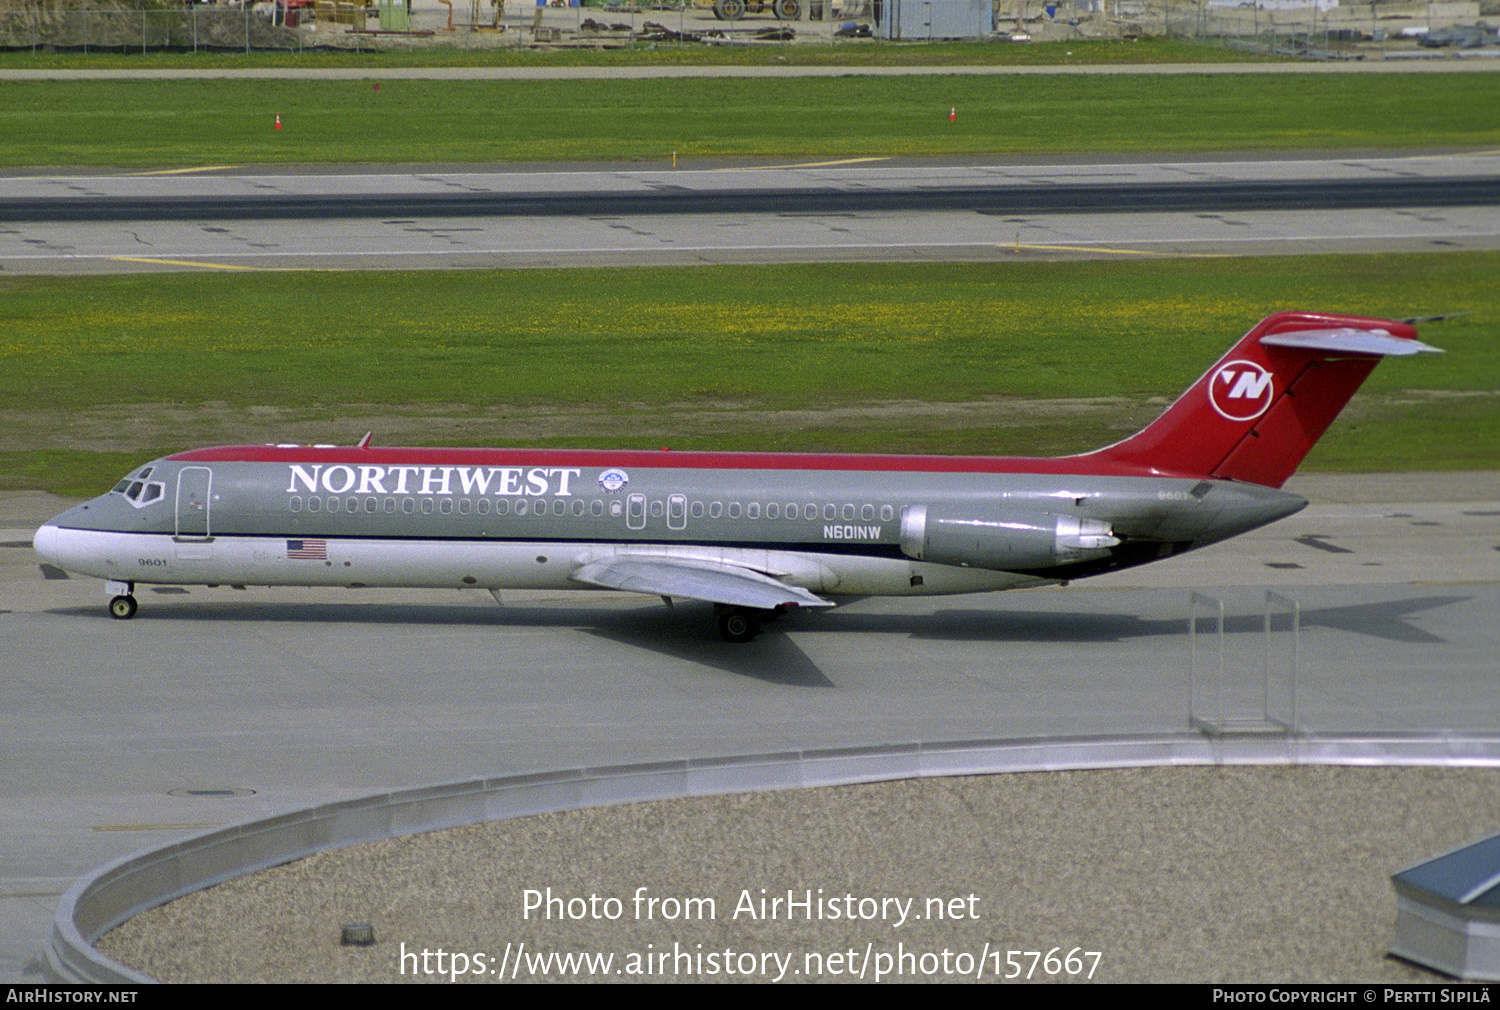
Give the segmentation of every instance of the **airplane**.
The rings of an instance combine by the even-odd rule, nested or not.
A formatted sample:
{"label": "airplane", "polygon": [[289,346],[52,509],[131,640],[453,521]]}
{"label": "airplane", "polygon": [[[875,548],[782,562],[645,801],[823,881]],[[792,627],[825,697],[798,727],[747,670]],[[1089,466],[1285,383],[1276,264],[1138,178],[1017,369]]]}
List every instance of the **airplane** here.
{"label": "airplane", "polygon": [[737,643],[755,638],[764,623],[797,609],[830,607],[837,596],[959,594],[1056,584],[1174,556],[1240,534],[1297,512],[1308,502],[1279,489],[1381,358],[1438,351],[1418,340],[1412,323],[1324,313],[1280,312],[1258,323],[1157,419],[1137,434],[1093,452],[1054,458],[957,457],[902,455],[376,447],[366,437],[353,447],[277,444],[196,449],[153,460],[124,477],[112,490],[53,518],[36,532],[38,555],[62,569],[104,579],[112,618],[134,617],[136,584],[479,588],[500,598],[501,589],[612,589],[713,603],[721,637]]}

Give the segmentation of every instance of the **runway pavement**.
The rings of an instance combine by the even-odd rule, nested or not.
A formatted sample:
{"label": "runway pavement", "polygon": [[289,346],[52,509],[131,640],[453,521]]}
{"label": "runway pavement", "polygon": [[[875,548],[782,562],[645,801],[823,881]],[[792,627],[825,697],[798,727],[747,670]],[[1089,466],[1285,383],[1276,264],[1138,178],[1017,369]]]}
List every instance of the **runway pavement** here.
{"label": "runway pavement", "polygon": [[33,980],[57,895],[74,876],[119,855],[230,822],[381,789],[512,771],[891,741],[1171,732],[1186,730],[1186,588],[1209,590],[1228,601],[1231,662],[1258,664],[1263,586],[1279,587],[1303,606],[1301,720],[1310,732],[1495,732],[1494,659],[1500,648],[1500,473],[1488,473],[1305,478],[1298,483],[1317,503],[1303,514],[1210,550],[1057,590],[921,600],[870,600],[784,622],[747,647],[717,641],[708,608],[605,593],[506,594],[503,609],[485,595],[436,592],[172,588],[142,594],[141,614],[129,624],[107,619],[101,583],[41,570],[28,545],[30,529],[66,504],[43,495],[0,495],[0,629],[9,659],[0,698],[9,719],[0,765],[0,979]]}
{"label": "runway pavement", "polygon": [[0,269],[12,274],[108,273],[170,270],[495,268],[599,265],[849,261],[1016,261],[1167,256],[1288,254],[1333,251],[1432,251],[1500,248],[1500,152],[1457,152],[1425,155],[1229,158],[1091,164],[1073,158],[1005,162],[884,162],[878,159],[803,164],[652,167],[290,171],[217,170],[187,175],[20,176],[0,180]]}

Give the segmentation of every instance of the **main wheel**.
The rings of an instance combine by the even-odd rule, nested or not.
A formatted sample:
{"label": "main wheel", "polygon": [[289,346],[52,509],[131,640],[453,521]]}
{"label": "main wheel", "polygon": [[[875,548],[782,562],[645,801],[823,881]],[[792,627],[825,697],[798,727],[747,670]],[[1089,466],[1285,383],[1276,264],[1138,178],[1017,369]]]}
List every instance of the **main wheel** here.
{"label": "main wheel", "polygon": [[781,20],[795,21],[800,19],[802,6],[800,0],[774,0],[773,11],[776,17]]}
{"label": "main wheel", "polygon": [[720,634],[727,641],[741,643],[751,641],[760,632],[760,624],[758,616],[749,611],[737,608],[728,610],[719,615],[718,622]]}
{"label": "main wheel", "polygon": [[109,612],[111,617],[118,620],[127,620],[134,616],[138,607],[136,599],[131,595],[119,595],[112,598],[109,604]]}
{"label": "main wheel", "polygon": [[745,0],[719,0],[718,6],[723,20],[734,21],[743,17],[746,7]]}

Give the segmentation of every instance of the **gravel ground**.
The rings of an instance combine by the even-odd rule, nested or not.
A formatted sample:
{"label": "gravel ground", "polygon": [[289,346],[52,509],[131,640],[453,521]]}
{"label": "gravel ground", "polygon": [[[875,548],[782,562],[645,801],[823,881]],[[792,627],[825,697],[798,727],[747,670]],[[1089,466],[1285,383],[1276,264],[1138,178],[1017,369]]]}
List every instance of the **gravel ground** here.
{"label": "gravel ground", "polygon": [[[806,958],[852,952],[852,968],[825,960],[821,978],[833,980],[873,955],[907,953],[907,977],[947,981],[974,960],[1005,973],[1004,950],[1100,951],[1093,979],[1114,982],[1425,982],[1441,977],[1386,955],[1396,918],[1391,872],[1495,831],[1500,823],[1500,770],[1197,767],[999,775],[646,803],[488,823],[333,851],[227,883],[138,916],[99,941],[99,949],[164,981],[432,981],[455,964],[495,972],[505,951],[613,953],[606,977],[624,982],[648,970],[642,956],[679,951],[695,958],[652,964],[658,978],[774,980],[785,957],[788,980],[807,970]],[[951,918],[916,918],[898,926],[893,903],[869,919],[760,918],[737,908],[744,893],[755,905],[766,898],[812,890],[814,899],[910,899],[915,918],[938,898]],[[714,898],[716,914],[668,919],[659,904],[654,919],[637,921],[633,897],[642,886],[648,898]],[[525,890],[598,901],[578,920],[524,913]],[[372,947],[340,947],[340,925],[370,921],[379,941]],[[553,969],[518,976],[588,980],[590,972]]]}

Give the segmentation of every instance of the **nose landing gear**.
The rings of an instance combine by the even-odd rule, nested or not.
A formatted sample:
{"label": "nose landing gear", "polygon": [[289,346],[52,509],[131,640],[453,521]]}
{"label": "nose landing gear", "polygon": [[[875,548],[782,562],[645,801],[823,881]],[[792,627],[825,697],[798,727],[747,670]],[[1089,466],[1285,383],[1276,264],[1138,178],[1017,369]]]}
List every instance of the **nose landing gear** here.
{"label": "nose landing gear", "polygon": [[137,601],[133,595],[134,583],[129,581],[111,581],[106,582],[105,589],[107,593],[116,594],[109,600],[108,611],[111,617],[117,620],[128,620],[136,614],[138,608]]}

